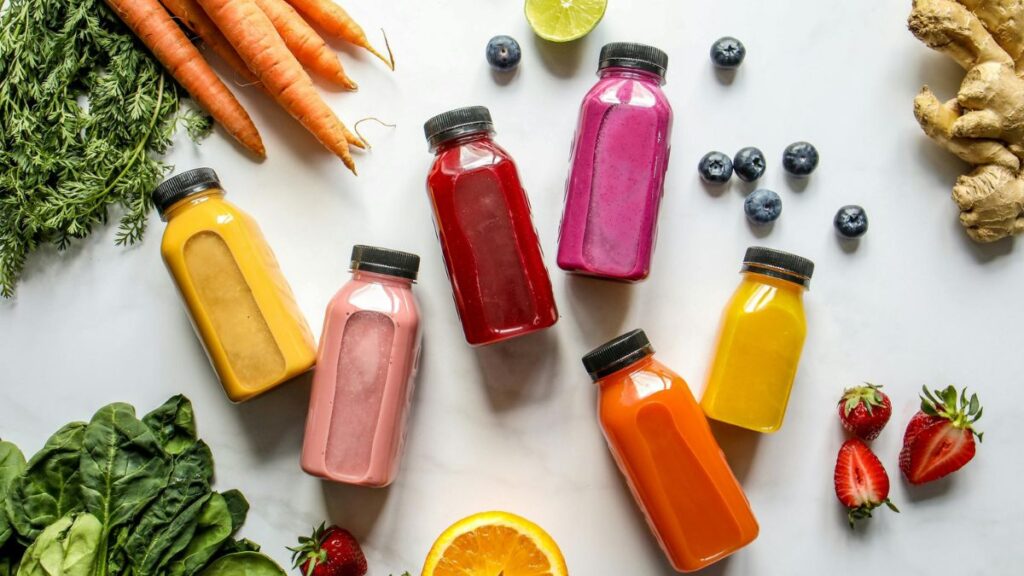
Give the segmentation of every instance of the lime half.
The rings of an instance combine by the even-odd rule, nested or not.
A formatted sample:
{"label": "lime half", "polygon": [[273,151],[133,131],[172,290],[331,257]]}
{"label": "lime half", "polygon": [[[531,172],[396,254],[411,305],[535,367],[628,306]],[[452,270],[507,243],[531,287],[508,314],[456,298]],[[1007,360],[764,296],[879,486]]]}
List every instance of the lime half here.
{"label": "lime half", "polygon": [[543,39],[554,42],[566,42],[576,40],[590,33],[598,24],[604,16],[608,0],[526,0],[525,7],[526,17],[535,33]]}

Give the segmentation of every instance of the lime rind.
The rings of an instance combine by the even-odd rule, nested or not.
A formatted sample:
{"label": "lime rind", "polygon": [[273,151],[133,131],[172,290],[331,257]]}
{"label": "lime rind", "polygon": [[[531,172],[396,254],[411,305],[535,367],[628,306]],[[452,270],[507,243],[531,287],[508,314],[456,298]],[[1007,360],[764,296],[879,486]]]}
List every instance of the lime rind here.
{"label": "lime rind", "polygon": [[579,39],[588,34],[601,22],[607,7],[607,0],[525,0],[525,11],[527,19],[535,33],[540,37],[551,42],[567,42]]}

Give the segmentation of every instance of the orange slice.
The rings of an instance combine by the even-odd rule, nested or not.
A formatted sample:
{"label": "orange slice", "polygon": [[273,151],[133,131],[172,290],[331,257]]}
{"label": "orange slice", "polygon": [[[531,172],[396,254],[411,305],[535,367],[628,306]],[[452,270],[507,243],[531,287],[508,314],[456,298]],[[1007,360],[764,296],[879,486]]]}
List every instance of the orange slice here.
{"label": "orange slice", "polygon": [[451,526],[437,539],[428,555],[421,576],[568,576],[567,568],[563,557],[555,541],[539,526],[521,517],[503,512],[485,512],[468,517]]}

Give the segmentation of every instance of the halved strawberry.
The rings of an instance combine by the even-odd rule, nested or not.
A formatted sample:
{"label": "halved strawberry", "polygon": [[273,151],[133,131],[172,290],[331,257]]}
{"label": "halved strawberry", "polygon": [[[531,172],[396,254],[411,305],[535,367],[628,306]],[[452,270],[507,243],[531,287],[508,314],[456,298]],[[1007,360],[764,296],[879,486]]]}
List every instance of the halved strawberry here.
{"label": "halved strawberry", "polygon": [[836,494],[841,503],[849,509],[848,518],[852,529],[857,520],[871,517],[874,509],[884,504],[895,512],[900,512],[888,498],[890,485],[888,476],[883,466],[877,457],[863,441],[857,438],[846,440],[840,449],[834,473],[834,479]]}
{"label": "halved strawberry", "polygon": [[960,469],[970,461],[976,453],[975,436],[981,441],[983,434],[974,430],[973,426],[982,415],[983,409],[975,393],[968,398],[966,388],[959,394],[952,385],[943,390],[928,391],[927,387],[923,388],[921,408],[913,417],[907,427],[900,456],[900,470],[911,484],[921,484],[936,480]]}
{"label": "halved strawberry", "polygon": [[858,387],[846,389],[838,405],[839,416],[844,428],[851,433],[867,441],[877,438],[891,416],[892,411],[891,402],[887,395],[880,391],[881,385],[866,384]]}

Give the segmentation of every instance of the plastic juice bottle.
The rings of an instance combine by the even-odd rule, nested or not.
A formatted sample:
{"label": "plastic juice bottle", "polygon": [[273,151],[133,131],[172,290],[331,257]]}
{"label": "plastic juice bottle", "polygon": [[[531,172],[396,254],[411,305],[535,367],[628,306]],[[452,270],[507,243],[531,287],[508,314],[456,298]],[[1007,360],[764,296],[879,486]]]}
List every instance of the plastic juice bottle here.
{"label": "plastic juice bottle", "polygon": [[724,311],[716,351],[701,404],[705,413],[710,418],[759,432],[775,432],[781,427],[798,366],[806,334],[803,295],[809,284],[814,268],[813,262],[799,256],[767,248],[752,247],[747,250],[743,263],[741,283]]}
{"label": "plastic juice bottle", "polygon": [[492,140],[493,124],[488,110],[483,107],[469,107],[446,112],[427,121],[424,128],[430,148],[436,155],[427,179],[427,189],[434,212],[435,223],[455,301],[467,341],[473,345],[485,345],[534,332],[552,326],[559,319],[552,288],[531,216],[530,205],[512,158]]}
{"label": "plastic juice bottle", "polygon": [[660,49],[640,44],[614,43],[603,46],[599,67],[600,79],[583,100],[571,156],[571,169],[567,182],[565,207],[561,225],[557,263],[563,270],[622,281],[639,281],[649,276],[659,210],[670,152],[670,141],[673,116],[671,107],[662,89],[668,58]]}
{"label": "plastic juice bottle", "polygon": [[420,315],[412,287],[417,275],[420,259],[417,255],[357,244],[353,249],[351,260],[352,279],[341,288],[328,305],[314,376],[301,463],[307,473],[333,481],[379,487],[389,485],[395,478],[405,438],[407,421],[419,356],[421,339]]}
{"label": "plastic juice bottle", "polygon": [[226,201],[218,177],[212,169],[201,168],[177,175],[163,182],[152,194],[152,199],[166,225],[161,246],[162,256],[186,304],[191,321],[230,399],[238,403],[263,393],[310,369],[315,361],[315,348],[312,335],[274,256],[256,223],[245,213]]}
{"label": "plastic juice bottle", "polygon": [[759,527],[741,488],[731,471],[701,411],[684,380],[655,359],[653,349],[643,331],[635,330],[606,343],[584,356],[583,364],[599,387],[599,419],[612,454],[658,541],[676,571],[689,572],[703,568],[729,555],[753,541],[758,535]]}

